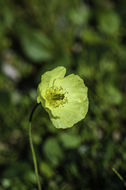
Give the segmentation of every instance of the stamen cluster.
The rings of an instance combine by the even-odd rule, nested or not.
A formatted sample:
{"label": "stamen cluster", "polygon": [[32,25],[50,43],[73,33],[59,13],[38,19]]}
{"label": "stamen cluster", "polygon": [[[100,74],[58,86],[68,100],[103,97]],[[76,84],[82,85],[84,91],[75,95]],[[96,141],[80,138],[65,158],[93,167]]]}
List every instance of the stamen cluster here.
{"label": "stamen cluster", "polygon": [[67,104],[67,100],[66,93],[68,92],[64,92],[62,87],[58,87],[60,88],[53,86],[49,88],[46,90],[46,99],[49,105],[55,108],[61,106],[63,106],[66,102]]}

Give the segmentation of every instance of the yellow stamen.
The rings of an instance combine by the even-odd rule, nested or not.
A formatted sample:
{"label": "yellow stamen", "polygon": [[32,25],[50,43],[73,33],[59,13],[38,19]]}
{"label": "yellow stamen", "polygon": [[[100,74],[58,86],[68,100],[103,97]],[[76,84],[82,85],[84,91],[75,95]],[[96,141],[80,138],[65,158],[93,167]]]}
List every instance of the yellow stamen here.
{"label": "yellow stamen", "polygon": [[53,87],[55,86],[48,88],[46,92],[46,100],[50,106],[54,107],[55,108],[65,104],[67,101],[66,92],[64,92],[62,87],[58,88],[59,87]]}

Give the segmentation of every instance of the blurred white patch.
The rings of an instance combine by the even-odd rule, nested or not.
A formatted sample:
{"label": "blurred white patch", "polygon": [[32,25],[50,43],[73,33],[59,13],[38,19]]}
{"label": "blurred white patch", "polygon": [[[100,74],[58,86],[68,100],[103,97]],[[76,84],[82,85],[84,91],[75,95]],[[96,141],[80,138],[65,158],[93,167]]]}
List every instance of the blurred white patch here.
{"label": "blurred white patch", "polygon": [[9,64],[4,62],[2,65],[2,70],[4,73],[6,75],[10,78],[15,81],[18,81],[20,78],[20,74],[19,73],[15,67]]}
{"label": "blurred white patch", "polygon": [[88,148],[87,146],[83,145],[79,148],[79,152],[82,154],[85,154],[87,152]]}

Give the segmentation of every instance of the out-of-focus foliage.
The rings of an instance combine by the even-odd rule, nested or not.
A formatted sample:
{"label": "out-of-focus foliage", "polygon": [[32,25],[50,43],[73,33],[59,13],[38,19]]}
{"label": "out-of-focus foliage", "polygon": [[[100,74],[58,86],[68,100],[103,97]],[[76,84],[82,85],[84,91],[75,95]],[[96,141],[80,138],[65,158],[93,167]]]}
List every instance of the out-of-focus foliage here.
{"label": "out-of-focus foliage", "polygon": [[67,68],[68,74],[72,73],[79,74],[84,80],[89,89],[89,98],[90,104],[89,111],[85,119],[77,124],[73,128],[66,130],[59,130],[54,128],[51,123],[46,112],[40,106],[36,111],[33,118],[33,136],[39,167],[41,183],[44,190],[100,190],[119,190],[123,189],[123,184],[112,171],[112,167],[116,168],[125,178],[126,176],[126,91],[126,0],[118,1],[108,0],[104,1],[98,0],[65,0],[61,1],[57,0],[33,0],[29,1],[21,0],[0,0],[0,190],[36,190],[36,179],[33,170],[33,164],[28,139],[28,118],[31,110],[36,101],[36,89],[39,82],[41,74],[59,65],[63,65]]}

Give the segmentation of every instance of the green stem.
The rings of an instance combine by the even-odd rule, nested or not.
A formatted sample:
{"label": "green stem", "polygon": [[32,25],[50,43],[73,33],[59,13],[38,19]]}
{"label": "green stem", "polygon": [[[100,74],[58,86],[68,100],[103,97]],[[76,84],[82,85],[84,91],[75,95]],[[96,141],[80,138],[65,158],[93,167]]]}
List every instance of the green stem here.
{"label": "green stem", "polygon": [[42,190],[39,177],[38,168],[37,161],[34,148],[33,143],[32,136],[31,127],[32,117],[35,110],[39,104],[36,104],[32,111],[30,115],[29,122],[29,141],[32,154],[33,161],[35,172],[37,182],[38,186],[38,190]]}
{"label": "green stem", "polygon": [[126,186],[126,183],[124,179],[115,168],[112,168],[113,172],[117,175],[119,179],[123,182],[124,186]]}

